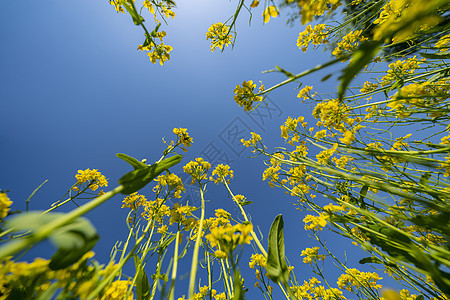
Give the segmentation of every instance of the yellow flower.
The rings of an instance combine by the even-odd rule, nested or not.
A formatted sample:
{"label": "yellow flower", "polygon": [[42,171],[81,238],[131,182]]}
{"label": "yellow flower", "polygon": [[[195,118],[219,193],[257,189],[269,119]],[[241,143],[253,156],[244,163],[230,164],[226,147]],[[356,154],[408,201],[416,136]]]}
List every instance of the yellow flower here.
{"label": "yellow flower", "polygon": [[266,267],[266,264],[267,260],[264,255],[260,254],[252,254],[251,259],[250,263],[249,261],[249,266],[251,269],[255,269],[256,264],[257,265],[264,268]]}
{"label": "yellow flower", "polygon": [[348,145],[352,143],[355,139],[355,136],[353,131],[345,131],[343,137],[339,139],[341,142]]}
{"label": "yellow flower", "polygon": [[307,94],[314,88],[311,86],[306,86],[301,90],[300,90],[297,96],[297,97],[301,99],[302,97],[305,100],[309,99],[307,98],[312,98],[314,95],[311,96]]}
{"label": "yellow flower", "polygon": [[0,192],[0,219],[2,219],[7,216],[9,209],[10,211],[10,206],[12,205],[12,201],[8,198],[6,193],[2,192]]}
{"label": "yellow flower", "polygon": [[[218,184],[221,182],[225,181],[229,183],[229,177],[227,180],[226,177],[229,176],[231,178],[233,178],[233,172],[228,165],[219,164],[213,171],[210,180]],[[216,174],[217,178],[213,178]]]}
{"label": "yellow flower", "polygon": [[122,202],[123,202],[123,204],[121,208],[130,208],[133,210],[137,210],[137,208],[144,205],[147,200],[145,196],[144,195],[140,195],[136,192],[135,192],[126,197]]}
{"label": "yellow flower", "polygon": [[96,169],[90,170],[89,168],[85,170],[78,170],[78,174],[75,175],[77,182],[78,188],[85,183],[86,183],[87,188],[88,187],[93,191],[95,191],[100,186],[108,186],[108,182],[105,176],[103,175]]}
{"label": "yellow flower", "polygon": [[326,226],[327,222],[326,220],[330,217],[329,216],[325,214],[322,213],[317,216],[307,215],[303,220],[303,221],[305,224],[305,230],[310,230],[310,229],[322,231],[322,228]]}
{"label": "yellow flower", "polygon": [[253,132],[251,132],[251,139],[247,141],[243,139],[241,139],[241,143],[248,148],[251,145],[255,147],[257,146],[255,145],[263,139],[257,134]]}
{"label": "yellow flower", "polygon": [[315,262],[318,260],[323,260],[325,259],[325,255],[318,255],[318,253],[319,247],[315,247],[311,248],[307,248],[301,252],[301,256],[306,256],[303,258],[303,262],[306,263],[310,264],[314,261]]}
{"label": "yellow flower", "polygon": [[263,12],[264,23],[265,23],[269,22],[270,18],[276,18],[278,15],[278,11],[275,6],[268,6]]}
{"label": "yellow flower", "polygon": [[[244,111],[249,111],[254,107],[252,107],[254,102],[259,102],[263,100],[263,96],[257,96],[257,94],[255,94],[254,89],[256,88],[256,84],[251,80],[247,81],[243,81],[242,86],[242,87],[238,84],[234,90],[234,99],[235,101],[239,106],[244,108]],[[261,92],[264,90],[264,87],[262,83],[258,91]]]}
{"label": "yellow flower", "polygon": [[192,180],[191,184],[192,184],[196,181],[195,180],[199,181],[203,180],[207,178],[207,174],[206,173],[211,167],[210,163],[206,161],[203,160],[203,158],[196,158],[195,161],[192,161],[187,164],[183,167],[183,171],[188,174],[192,176]]}
{"label": "yellow flower", "polygon": [[123,280],[117,280],[112,283],[106,290],[104,296],[100,299],[105,300],[124,300],[122,299],[132,300],[133,298],[133,293],[131,292],[129,296],[126,298],[125,297],[130,283],[127,279],[127,281]]}
{"label": "yellow flower", "polygon": [[164,62],[170,60],[170,54],[169,54],[173,49],[172,47],[163,43],[160,44],[155,46],[155,47],[152,52],[148,52],[147,54],[150,60],[154,65],[158,60],[161,66],[162,66]]}
{"label": "yellow flower", "polygon": [[216,48],[221,49],[223,49],[225,45],[226,46],[230,45],[233,37],[233,35],[229,33],[230,29],[230,27],[219,22],[211,25],[206,34],[207,40],[211,39],[211,43],[212,45],[210,46],[212,53]]}

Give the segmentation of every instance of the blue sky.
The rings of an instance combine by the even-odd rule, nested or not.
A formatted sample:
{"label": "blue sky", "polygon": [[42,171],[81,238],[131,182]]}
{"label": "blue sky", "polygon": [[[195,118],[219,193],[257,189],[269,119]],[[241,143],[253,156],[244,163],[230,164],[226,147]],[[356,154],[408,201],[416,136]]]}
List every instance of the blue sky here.
{"label": "blue sky", "polygon": [[[286,224],[287,255],[298,272],[299,280],[307,279],[307,266],[301,262],[300,251],[314,245],[303,229],[303,215],[291,203],[294,199],[262,182],[261,177],[264,166],[261,159],[247,159],[252,153],[233,141],[233,132],[259,132],[269,146],[284,146],[279,127],[288,116],[310,116],[311,109],[296,98],[298,84],[291,84],[270,94],[268,108],[249,116],[233,100],[233,88],[244,80],[262,81],[267,88],[285,79],[283,75],[276,73],[264,74],[260,72],[279,66],[296,73],[328,60],[330,55],[319,51],[304,53],[296,47],[296,38],[303,27],[298,23],[288,27],[283,16],[262,25],[262,7],[255,10],[250,28],[248,12],[243,11],[237,23],[238,34],[234,49],[211,53],[205,34],[211,23],[225,22],[234,11],[236,3],[225,1],[179,1],[176,16],[164,29],[167,33],[165,43],[174,47],[170,60],[163,67],[151,64],[146,55],[135,48],[145,39],[142,30],[134,25],[128,15],[116,13],[107,1],[9,1],[4,3],[0,15],[1,60],[0,65],[0,146],[1,167],[0,188],[11,190],[8,194],[14,202],[14,209],[24,210],[26,197],[45,180],[49,180],[31,201],[31,210],[43,210],[60,198],[74,182],[77,169],[97,168],[109,179],[111,188],[130,167],[114,156],[119,152],[154,161],[159,158],[164,147],[161,138],[171,139],[174,126],[187,128],[195,142],[174,172],[180,174],[182,165],[214,148],[229,161],[236,175],[231,185],[234,193],[243,194],[255,203],[247,208],[254,222],[266,236],[271,223],[277,214],[282,213]],[[115,242],[126,239],[125,210],[120,209],[122,197],[118,196],[88,215],[102,237],[95,249],[97,259],[105,263]],[[207,196],[207,213],[212,214],[215,208],[223,208],[237,215],[237,211],[223,189],[209,184]],[[308,77],[305,84],[321,87],[323,92],[333,92],[336,81],[319,82],[331,70]],[[343,250],[355,251],[350,242],[331,242],[343,258]],[[51,255],[44,246],[31,253],[46,257]],[[255,289],[248,299],[258,299],[259,293]],[[151,194],[148,187],[141,192]],[[254,285],[250,275],[248,286]]]}

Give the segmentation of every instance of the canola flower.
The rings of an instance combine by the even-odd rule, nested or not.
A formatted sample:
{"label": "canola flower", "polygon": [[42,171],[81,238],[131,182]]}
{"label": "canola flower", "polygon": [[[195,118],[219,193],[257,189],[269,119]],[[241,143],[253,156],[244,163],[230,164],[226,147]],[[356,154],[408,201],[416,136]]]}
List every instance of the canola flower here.
{"label": "canola flower", "polygon": [[227,47],[230,45],[233,38],[233,36],[230,32],[230,27],[220,22],[211,25],[206,34],[207,40],[211,40],[211,44],[210,48],[212,53],[215,49],[222,49],[226,46]]}
{"label": "canola flower", "polygon": [[0,220],[6,217],[8,213],[13,202],[9,199],[6,193],[0,191]]}
{"label": "canola flower", "polygon": [[[251,80],[247,81],[243,81],[242,87],[238,84],[234,90],[234,100],[239,106],[243,107],[245,111],[249,111],[253,109],[253,104],[257,102],[261,102],[264,98],[255,94],[254,89],[256,88],[256,84]],[[258,90],[258,92],[264,91],[264,86],[261,82],[261,85]]]}

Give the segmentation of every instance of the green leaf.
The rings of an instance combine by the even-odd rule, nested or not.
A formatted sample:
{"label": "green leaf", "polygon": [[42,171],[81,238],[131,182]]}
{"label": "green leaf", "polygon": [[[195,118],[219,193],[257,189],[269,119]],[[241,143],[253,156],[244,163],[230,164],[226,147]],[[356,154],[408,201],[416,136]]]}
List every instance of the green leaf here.
{"label": "green leaf", "polygon": [[450,57],[450,51],[445,51],[447,52],[429,53],[419,53],[422,57],[430,59],[449,59]]}
{"label": "green leaf", "polygon": [[361,43],[357,50],[352,54],[352,60],[348,66],[343,70],[343,73],[340,78],[341,82],[338,93],[338,99],[342,102],[345,92],[350,83],[361,70],[367,65],[368,65],[378,52],[381,42],[368,41]]}
{"label": "green leaf", "polygon": [[57,252],[52,257],[49,266],[50,269],[55,270],[66,268],[79,260],[85,254],[93,248],[99,239],[99,237],[93,225],[85,218],[77,218],[71,223],[59,228],[49,236],[50,241],[58,248]]}
{"label": "green leaf", "polygon": [[135,170],[145,168],[149,166],[146,164],[128,155],[121,153],[117,153],[116,156],[121,159],[125,161],[131,165]]}
{"label": "green leaf", "polygon": [[365,209],[366,207],[366,203],[365,205],[364,199],[367,194],[368,188],[370,188],[366,185],[364,185],[361,189],[359,194],[360,194],[359,200],[359,204],[361,208]]}
{"label": "green leaf", "polygon": [[[49,238],[52,243],[57,249],[56,253],[52,257],[49,265],[50,269],[55,270],[64,268],[78,261],[82,256],[93,248],[98,241],[99,237],[93,225],[85,218],[78,218],[71,222],[61,227],[52,232]],[[31,235],[38,232],[41,227],[65,215],[64,213],[51,213],[43,214],[40,212],[32,212],[21,214],[11,219],[5,224],[7,228],[16,231],[31,231]]]}
{"label": "green leaf", "polygon": [[280,281],[283,283],[287,283],[289,275],[285,258],[284,231],[283,230],[284,222],[281,214],[276,217],[271,226],[269,234],[268,247],[268,254],[266,266],[266,270],[269,277],[276,283]]}
{"label": "green leaf", "polygon": [[376,257],[366,257],[362,259],[359,262],[360,264],[373,263],[383,264],[383,261]]}
{"label": "green leaf", "polygon": [[118,183],[124,186],[124,188],[120,193],[127,195],[135,192],[146,186],[150,182],[164,171],[177,164],[181,161],[182,157],[181,155],[175,155],[160,162],[144,168],[138,169],[130,172],[126,174],[119,179]]}
{"label": "green leaf", "polygon": [[145,21],[143,17],[136,12],[133,8],[134,7],[129,6],[124,0],[120,0],[120,4],[124,6],[127,11],[131,16],[135,25],[139,25],[143,23]]}
{"label": "green leaf", "polygon": [[51,213],[43,214],[39,211],[30,212],[17,215],[11,218],[6,222],[5,227],[7,229],[17,231],[30,231],[34,232],[40,227],[64,215],[64,213]]}
{"label": "green leaf", "polygon": [[133,258],[134,258],[136,273],[139,269],[139,272],[136,281],[136,294],[137,300],[145,300],[150,299],[150,286],[148,278],[145,272],[141,262],[138,256],[134,254]]}
{"label": "green leaf", "polygon": [[253,203],[253,201],[245,201],[238,203],[242,206],[245,206]]}
{"label": "green leaf", "polygon": [[236,268],[233,273],[233,277],[234,293],[232,300],[245,300],[245,293],[243,289],[242,280],[241,275],[238,269]]}

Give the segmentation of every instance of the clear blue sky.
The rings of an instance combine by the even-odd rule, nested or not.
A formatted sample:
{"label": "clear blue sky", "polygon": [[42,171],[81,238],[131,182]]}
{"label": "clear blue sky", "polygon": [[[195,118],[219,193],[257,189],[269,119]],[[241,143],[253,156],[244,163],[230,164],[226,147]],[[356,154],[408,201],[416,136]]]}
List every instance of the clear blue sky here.
{"label": "clear blue sky", "polygon": [[[234,49],[211,53],[205,34],[211,23],[225,22],[234,11],[236,3],[225,1],[179,1],[176,16],[164,29],[167,33],[165,43],[173,46],[172,59],[163,66],[151,64],[146,55],[135,49],[144,39],[142,30],[134,25],[127,14],[117,14],[107,1],[10,1],[4,2],[0,14],[1,61],[0,66],[0,155],[1,159],[0,188],[10,190],[9,196],[14,202],[14,209],[25,210],[25,200],[34,189],[47,178],[49,182],[31,199],[31,210],[43,210],[60,198],[74,182],[77,169],[97,168],[109,179],[111,188],[130,167],[114,156],[121,151],[138,158],[148,158],[149,162],[157,160],[164,149],[161,138],[171,139],[173,127],[186,127],[195,141],[180,166],[172,171],[180,175],[182,165],[214,148],[223,157],[227,157],[236,176],[231,185],[234,193],[243,194],[255,203],[246,208],[265,236],[276,214],[282,213],[285,221],[287,256],[296,268],[300,283],[310,275],[309,266],[303,265],[300,255],[302,249],[315,245],[303,229],[303,214],[290,204],[295,200],[278,190],[271,189],[261,179],[264,166],[261,159],[246,159],[251,153],[235,143],[235,131],[248,136],[250,131],[259,132],[269,146],[284,146],[279,127],[288,116],[311,115],[311,109],[296,98],[296,83],[270,94],[269,108],[249,116],[233,102],[233,88],[244,80],[263,81],[267,88],[285,79],[283,75],[260,73],[277,65],[296,73],[329,59],[329,55],[321,52],[302,53],[296,46],[297,35],[304,28],[298,23],[290,28],[282,16],[262,25],[262,8],[255,9],[251,27],[247,26],[249,14],[243,11],[237,24],[238,35]],[[87,216],[102,236],[95,250],[97,259],[105,263],[115,242],[126,239],[125,210],[120,209],[123,197],[117,196]],[[225,190],[209,184],[207,196],[207,213],[212,214],[215,208],[223,208],[238,215]],[[354,251],[349,242],[334,243],[342,258],[343,250]],[[307,78],[306,84],[318,86],[325,73]],[[322,92],[331,92],[336,88],[333,80],[322,84]],[[46,248],[40,248],[35,254],[46,257],[51,255]],[[257,299],[262,295],[254,288],[248,299]],[[254,283],[252,276],[247,276],[249,287]],[[244,272],[248,272],[247,263],[243,263]],[[148,186],[142,193],[151,194]],[[69,204],[65,210],[75,208]]]}

